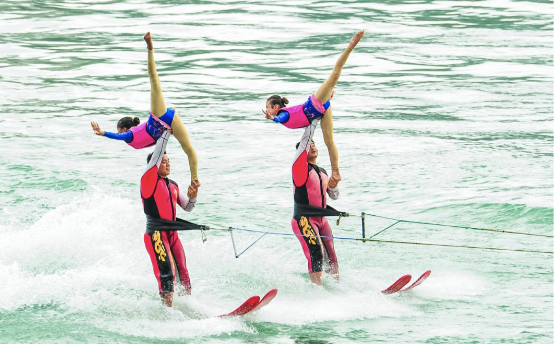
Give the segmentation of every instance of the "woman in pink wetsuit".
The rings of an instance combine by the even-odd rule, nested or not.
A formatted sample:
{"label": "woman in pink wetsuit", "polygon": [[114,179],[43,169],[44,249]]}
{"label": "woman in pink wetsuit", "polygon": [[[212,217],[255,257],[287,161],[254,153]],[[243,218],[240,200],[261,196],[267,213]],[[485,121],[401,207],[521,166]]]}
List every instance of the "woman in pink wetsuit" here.
{"label": "woman in pink wetsuit", "polygon": [[342,71],[342,69],[352,51],[364,35],[364,29],[354,35],[345,51],[341,54],[334,67],[333,71],[329,77],[311,97],[303,104],[290,107],[285,107],[289,102],[287,98],[276,95],[270,96],[266,102],[266,110],[262,110],[266,118],[282,124],[291,129],[299,128],[308,126],[314,119],[321,118],[321,126],[325,142],[328,149],[332,168],[332,174],[331,179],[338,183],[341,179],[339,171],[338,156],[338,151],[333,139],[333,132],[332,109],[329,101],[332,97],[334,93],[333,89],[337,83]]}

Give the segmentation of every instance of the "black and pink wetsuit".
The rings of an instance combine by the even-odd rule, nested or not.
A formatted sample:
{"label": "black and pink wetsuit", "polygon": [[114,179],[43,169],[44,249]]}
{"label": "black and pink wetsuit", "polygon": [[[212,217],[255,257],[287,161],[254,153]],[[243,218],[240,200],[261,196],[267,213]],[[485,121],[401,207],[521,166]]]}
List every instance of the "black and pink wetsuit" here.
{"label": "black and pink wetsuit", "polygon": [[[141,194],[144,211],[147,217],[175,221],[177,204],[190,213],[194,207],[197,199],[188,199],[186,195],[180,191],[178,185],[173,181],[167,178],[161,178],[158,174],[158,169],[161,163],[170,133],[166,131],[156,142],[156,146],[146,170],[141,179]],[[155,230],[148,230],[144,235],[144,241],[153,266],[154,273],[157,279],[160,292],[173,292],[176,271],[179,275],[181,284],[190,292],[191,286],[183,248],[176,231],[160,231]]]}
{"label": "black and pink wetsuit", "polygon": [[[327,197],[327,193],[333,199],[337,199],[339,195],[338,187],[334,189],[327,188],[328,176],[326,171],[322,168],[316,165],[308,163],[308,154],[313,134],[319,120],[314,120],[305,130],[298,147],[292,169],[294,189],[294,200],[295,204],[304,204],[324,208],[326,207]],[[319,238],[319,236],[332,237],[332,231],[325,216],[311,217],[304,216],[296,213],[291,222],[293,230],[300,242],[308,262],[308,269],[310,273],[315,272],[321,272],[323,269],[324,255],[328,257],[328,262],[331,268],[338,268],[338,264],[333,242],[333,238]]]}

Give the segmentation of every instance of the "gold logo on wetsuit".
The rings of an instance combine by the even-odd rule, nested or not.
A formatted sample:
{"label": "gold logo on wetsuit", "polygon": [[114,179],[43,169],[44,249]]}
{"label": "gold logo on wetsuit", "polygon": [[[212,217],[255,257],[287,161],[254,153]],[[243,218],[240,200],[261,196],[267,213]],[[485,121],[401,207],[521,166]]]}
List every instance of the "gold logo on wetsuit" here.
{"label": "gold logo on wetsuit", "polygon": [[158,255],[158,259],[165,262],[165,257],[167,257],[167,254],[164,246],[162,242],[160,233],[159,231],[155,231],[152,236],[152,238],[154,241],[154,248],[156,252],[159,256]]}
{"label": "gold logo on wetsuit", "polygon": [[302,232],[308,239],[308,243],[312,245],[316,245],[316,241],[315,232],[309,223],[306,217],[302,216],[300,219],[300,224],[302,231]]}
{"label": "gold logo on wetsuit", "polygon": [[178,194],[177,190],[174,190],[175,198],[176,199],[174,203],[174,209],[176,209]]}

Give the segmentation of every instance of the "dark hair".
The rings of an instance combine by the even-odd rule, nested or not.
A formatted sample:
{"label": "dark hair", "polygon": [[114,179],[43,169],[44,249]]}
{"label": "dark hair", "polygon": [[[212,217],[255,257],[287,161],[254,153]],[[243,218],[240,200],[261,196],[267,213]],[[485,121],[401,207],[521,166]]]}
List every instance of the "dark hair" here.
{"label": "dark hair", "polygon": [[268,98],[266,102],[268,102],[268,100],[271,104],[272,105],[278,104],[281,108],[284,107],[285,107],[285,105],[289,103],[288,99],[284,97],[282,97],[278,95],[272,95],[272,96]]}
{"label": "dark hair", "polygon": [[[298,148],[300,144],[300,143],[299,141],[296,145],[296,149],[298,149]],[[312,143],[316,144],[315,143],[312,138],[311,143]]]}
{"label": "dark hair", "polygon": [[[147,157],[147,164],[149,163],[154,152],[151,152]],[[166,151],[164,151],[164,154],[166,154]]]}
{"label": "dark hair", "polygon": [[123,129],[129,129],[140,124],[140,119],[137,117],[131,118],[133,117],[122,117],[118,122],[117,127]]}

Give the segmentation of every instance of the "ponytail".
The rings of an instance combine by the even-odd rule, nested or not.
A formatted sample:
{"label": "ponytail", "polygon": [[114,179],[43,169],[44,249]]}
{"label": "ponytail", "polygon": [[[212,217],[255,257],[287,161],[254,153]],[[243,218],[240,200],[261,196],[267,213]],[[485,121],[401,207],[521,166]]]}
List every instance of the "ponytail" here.
{"label": "ponytail", "polygon": [[140,124],[140,119],[137,117],[131,118],[133,117],[122,117],[118,122],[117,127],[123,129],[129,129]]}
{"label": "ponytail", "polygon": [[272,105],[278,104],[280,107],[281,108],[286,106],[289,102],[287,98],[279,96],[280,95],[272,95],[272,96],[268,98],[266,102],[270,102],[271,106]]}

